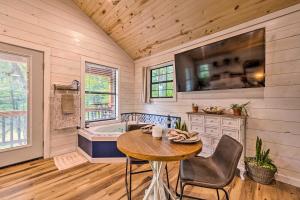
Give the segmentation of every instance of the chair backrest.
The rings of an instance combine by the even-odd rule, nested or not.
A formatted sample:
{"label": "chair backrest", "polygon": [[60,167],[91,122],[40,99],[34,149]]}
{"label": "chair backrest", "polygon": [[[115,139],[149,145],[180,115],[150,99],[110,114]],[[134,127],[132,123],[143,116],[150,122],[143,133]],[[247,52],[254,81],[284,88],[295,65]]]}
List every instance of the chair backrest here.
{"label": "chair backrest", "polygon": [[149,125],[147,124],[128,124],[127,129],[127,131],[130,131],[137,130],[144,126]]}
{"label": "chair backrest", "polygon": [[243,146],[237,141],[231,137],[226,135],[223,135],[219,142],[213,155],[212,154],[212,158],[222,172],[228,183],[231,182],[235,174],[236,169],[241,156],[243,150]]}

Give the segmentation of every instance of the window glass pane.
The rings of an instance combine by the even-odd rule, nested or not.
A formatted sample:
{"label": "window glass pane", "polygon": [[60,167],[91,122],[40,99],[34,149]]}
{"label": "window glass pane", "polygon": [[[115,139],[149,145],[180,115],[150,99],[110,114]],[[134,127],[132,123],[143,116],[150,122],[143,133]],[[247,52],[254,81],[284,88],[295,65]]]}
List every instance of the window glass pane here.
{"label": "window glass pane", "polygon": [[172,89],[173,91],[173,82],[168,82],[167,85],[167,89]]}
{"label": "window glass pane", "polygon": [[173,90],[167,90],[167,97],[172,97],[173,95]]}
{"label": "window glass pane", "polygon": [[154,76],[153,78],[152,76],[152,82],[158,82],[158,76]]}
{"label": "window glass pane", "polygon": [[116,114],[115,113],[115,95],[101,94],[86,94],[85,97],[85,105],[86,117],[86,121],[93,121],[98,120],[111,119],[115,118]]}
{"label": "window glass pane", "polygon": [[159,97],[166,97],[166,90],[160,90],[159,93]]}
{"label": "window glass pane", "polygon": [[151,71],[152,77],[159,75],[158,70],[156,69],[152,70]]}
{"label": "window glass pane", "polygon": [[169,74],[167,74],[167,80],[173,80],[173,73]]}
{"label": "window glass pane", "polygon": [[153,84],[152,86],[152,90],[159,90],[159,84]]}
{"label": "window glass pane", "polygon": [[161,69],[160,67],[160,75],[165,74],[166,74],[166,67],[162,67]]}
{"label": "window glass pane", "polygon": [[28,58],[22,56],[6,53],[0,52],[0,149],[7,149],[20,146],[27,145],[29,141],[27,126],[28,117],[27,113],[28,107],[29,82],[28,75],[29,68],[28,64]]}
{"label": "window glass pane", "polygon": [[100,75],[96,75],[87,73],[85,79],[85,90],[87,91],[104,92],[108,92],[112,93],[111,80],[112,77],[110,76]]}
{"label": "window glass pane", "polygon": [[160,83],[159,86],[159,90],[166,90],[166,83]]}
{"label": "window glass pane", "polygon": [[168,66],[167,69],[167,73],[173,73],[173,66]]}
{"label": "window glass pane", "polygon": [[159,78],[160,83],[162,81],[166,81],[166,75],[164,74],[165,75],[160,75]]}
{"label": "window glass pane", "polygon": [[158,91],[152,91],[152,97],[158,97]]}

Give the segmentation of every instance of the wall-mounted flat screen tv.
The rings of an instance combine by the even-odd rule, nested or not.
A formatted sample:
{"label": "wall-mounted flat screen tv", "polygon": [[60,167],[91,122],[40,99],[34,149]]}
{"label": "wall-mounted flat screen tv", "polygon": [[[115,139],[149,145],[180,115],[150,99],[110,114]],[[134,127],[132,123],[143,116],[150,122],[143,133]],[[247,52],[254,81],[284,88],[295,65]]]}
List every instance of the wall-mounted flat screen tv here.
{"label": "wall-mounted flat screen tv", "polygon": [[184,52],[175,55],[176,80],[178,92],[198,91],[213,90],[227,89],[244,88],[256,88],[265,86],[265,29],[257,29],[259,30],[252,31],[210,44]]}

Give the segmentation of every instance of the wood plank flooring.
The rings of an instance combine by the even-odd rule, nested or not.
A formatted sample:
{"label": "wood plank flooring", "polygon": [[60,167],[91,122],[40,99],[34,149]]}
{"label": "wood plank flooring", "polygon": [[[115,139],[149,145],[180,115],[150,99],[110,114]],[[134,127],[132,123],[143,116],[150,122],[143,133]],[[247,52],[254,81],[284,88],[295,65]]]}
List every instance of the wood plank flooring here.
{"label": "wood plank flooring", "polygon": [[[92,164],[88,163],[63,171],[57,170],[52,159],[38,160],[6,168],[0,170],[0,200],[50,200],[54,199],[65,200],[113,200],[126,199],[126,194],[124,184],[124,180],[125,164]],[[300,189],[277,181],[275,184],[268,186],[258,184],[250,180],[242,181],[236,177],[232,184],[226,189],[230,191],[230,196],[232,200],[255,200],[300,200]],[[142,199],[145,189],[148,185],[151,178],[151,173],[134,175],[133,188],[133,200],[137,200]],[[188,192],[199,197],[210,199],[217,199],[215,190],[193,188],[189,188]],[[177,163],[168,163],[171,184],[174,188],[176,181],[178,168]],[[148,165],[138,167],[139,170],[148,168]]]}

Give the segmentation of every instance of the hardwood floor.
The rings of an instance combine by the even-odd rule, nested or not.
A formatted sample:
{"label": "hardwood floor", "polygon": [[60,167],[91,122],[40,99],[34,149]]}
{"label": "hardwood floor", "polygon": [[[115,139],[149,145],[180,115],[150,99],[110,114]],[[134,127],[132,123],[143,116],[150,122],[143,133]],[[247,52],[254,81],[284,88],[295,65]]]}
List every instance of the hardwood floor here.
{"label": "hardwood floor", "polygon": [[[25,200],[29,199],[40,200],[62,199],[79,200],[91,200],[95,199],[100,200],[111,200],[126,199],[124,183],[124,176],[125,164],[92,164],[88,163],[63,171],[57,170],[52,159],[38,160],[6,168],[0,170],[0,200]],[[283,183],[277,182],[276,184],[268,186],[258,184],[250,180],[242,181],[236,177],[232,184],[227,188],[230,192],[230,196],[232,200],[253,200],[300,200],[300,189]],[[142,199],[145,189],[148,185],[151,178],[151,173],[134,175],[133,188],[133,200],[137,200]],[[217,199],[215,190],[189,188],[190,193],[206,199]],[[177,176],[177,162],[168,164],[171,184],[174,188]],[[138,168],[143,169],[147,167],[146,165]]]}

